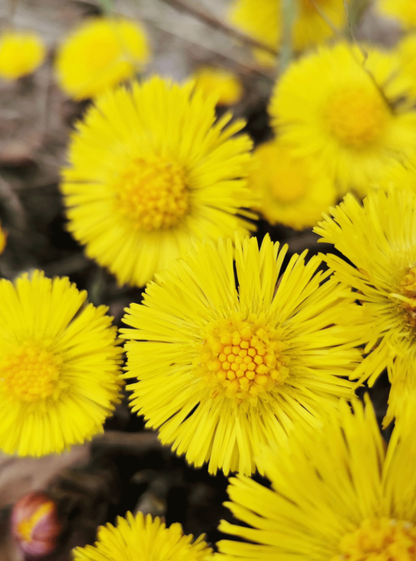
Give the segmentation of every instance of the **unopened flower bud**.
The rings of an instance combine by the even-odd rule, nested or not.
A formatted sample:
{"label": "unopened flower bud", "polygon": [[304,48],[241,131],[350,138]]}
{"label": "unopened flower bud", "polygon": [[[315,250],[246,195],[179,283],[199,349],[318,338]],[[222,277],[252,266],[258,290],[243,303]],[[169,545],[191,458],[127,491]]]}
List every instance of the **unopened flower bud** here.
{"label": "unopened flower bud", "polygon": [[13,536],[18,540],[21,549],[26,556],[32,559],[39,559],[53,552],[56,547],[57,539],[62,527],[58,520],[56,504],[49,496],[42,492],[31,492],[20,499],[14,506],[11,517],[12,531]]}

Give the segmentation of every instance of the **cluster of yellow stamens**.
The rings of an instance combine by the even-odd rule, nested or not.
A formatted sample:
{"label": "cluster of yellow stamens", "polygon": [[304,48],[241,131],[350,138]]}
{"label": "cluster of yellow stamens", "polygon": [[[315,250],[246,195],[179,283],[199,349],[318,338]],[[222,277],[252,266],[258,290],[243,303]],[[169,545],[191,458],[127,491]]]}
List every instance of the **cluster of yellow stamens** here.
{"label": "cluster of yellow stamens", "polygon": [[213,322],[207,326],[207,336],[201,349],[201,354],[195,364],[197,373],[202,376],[205,383],[214,387],[212,397],[225,394],[228,398],[233,398],[238,402],[251,398],[255,400],[259,394],[272,390],[276,385],[284,383],[289,373],[281,352],[286,346],[279,337],[279,331],[268,326],[263,317],[252,314],[245,320],[241,314],[235,313],[231,318]]}
{"label": "cluster of yellow stamens", "polygon": [[364,520],[361,524],[355,531],[345,535],[340,544],[340,553],[330,561],[414,561],[416,558],[416,528],[412,523],[385,518],[376,520]]}
{"label": "cluster of yellow stamens", "polygon": [[150,231],[171,228],[179,223],[189,209],[189,192],[187,188],[185,174],[182,168],[178,165],[162,158],[147,159],[143,158],[136,158],[124,173],[120,174],[116,181],[117,207],[127,217],[132,221],[134,227],[139,230]]}
{"label": "cluster of yellow stamens", "polygon": [[34,402],[47,399],[52,396],[56,398],[59,391],[59,379],[62,360],[50,352],[35,343],[30,342],[22,345],[13,352],[6,354],[1,358],[0,365],[0,383],[3,382],[5,388],[10,395],[21,401],[28,402]]}
{"label": "cluster of yellow stamens", "polygon": [[402,294],[404,298],[400,298],[402,299],[401,305],[405,312],[406,320],[412,328],[416,327],[416,266],[412,266],[405,275],[401,283],[401,288]]}
{"label": "cluster of yellow stamens", "polygon": [[348,147],[357,148],[362,148],[375,142],[382,134],[388,119],[388,108],[385,101],[377,90],[375,85],[369,83],[367,87],[359,86],[354,87],[350,86],[333,92],[328,98],[325,111],[325,115],[330,131],[340,142]]}

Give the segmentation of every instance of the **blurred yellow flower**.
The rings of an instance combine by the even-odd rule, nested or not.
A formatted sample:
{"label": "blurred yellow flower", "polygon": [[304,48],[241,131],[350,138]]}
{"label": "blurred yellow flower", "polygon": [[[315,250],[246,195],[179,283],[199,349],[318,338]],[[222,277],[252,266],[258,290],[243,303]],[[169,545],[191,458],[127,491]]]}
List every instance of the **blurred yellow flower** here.
{"label": "blurred yellow flower", "polygon": [[313,161],[307,157],[301,158],[295,156],[290,148],[278,140],[272,140],[258,147],[255,151],[248,181],[249,185],[260,200],[258,209],[271,224],[279,223],[299,230],[314,226],[328,208],[336,202],[337,193],[333,183],[329,177],[322,173],[317,172]]}
{"label": "blurred yellow flower", "polygon": [[206,98],[202,91],[193,89],[193,84],[181,86],[156,77],[140,85],[136,82],[131,90],[121,87],[102,96],[87,112],[84,123],[79,123],[69,149],[70,167],[64,171],[62,189],[68,209],[69,229],[77,240],[86,245],[86,253],[115,274],[119,282],[144,286],[158,270],[164,269],[171,260],[185,254],[192,246],[194,239],[216,239],[220,236],[233,236],[235,231],[246,234],[255,227],[244,217],[255,215],[243,209],[251,206],[253,199],[245,180],[250,154],[251,140],[245,135],[232,138],[245,124],[239,120],[225,128],[232,115],[227,114],[215,122],[215,97]]}
{"label": "blurred yellow flower", "polygon": [[76,100],[80,100],[93,97],[129,78],[133,77],[147,61],[150,53],[147,38],[143,29],[137,22],[119,18],[95,18],[82,22],[63,42],[58,50],[55,63],[56,74],[59,85],[69,96]]}
{"label": "blurred yellow flower", "polygon": [[387,448],[381,436],[372,406],[368,401],[366,407],[356,400],[353,404],[353,410],[341,400],[337,413],[327,417],[324,424],[311,434],[307,434],[298,427],[284,448],[264,450],[266,473],[271,482],[271,489],[244,476],[231,479],[228,491],[230,502],[225,503],[242,525],[222,521],[219,528],[222,532],[241,538],[247,541],[220,540],[218,544],[220,561],[298,560],[323,561],[414,561],[416,549],[416,481],[414,465],[416,461],[415,416],[409,417],[409,424],[403,422],[395,428]]}
{"label": "blurred yellow flower", "polygon": [[16,453],[21,456],[39,456],[62,452],[72,445],[80,443],[103,431],[104,421],[111,413],[118,401],[122,381],[119,370],[122,352],[116,337],[116,328],[111,326],[111,318],[106,315],[107,308],[103,306],[96,308],[91,304],[86,304],[86,291],[81,292],[66,278],[47,279],[41,271],[35,271],[30,277],[25,273],[13,283],[4,279],[0,280],[0,449],[9,454]]}
{"label": "blurred yellow flower", "polygon": [[7,242],[7,234],[0,224],[0,255],[4,252]]}
{"label": "blurred yellow flower", "polygon": [[270,110],[273,126],[284,142],[289,142],[299,157],[311,157],[332,180],[342,194],[352,189],[363,195],[367,192],[369,185],[380,177],[386,167],[396,160],[405,161],[416,144],[416,111],[409,105],[395,103],[407,94],[408,80],[400,76],[398,61],[396,57],[369,48],[367,60],[359,49],[342,42],[334,47],[321,47],[318,51],[304,57],[290,66],[277,84],[271,101]]}
{"label": "blurred yellow flower", "polygon": [[[416,34],[409,34],[400,42],[397,48],[397,52],[401,67],[400,70],[403,77],[408,79],[409,83],[409,94],[414,100],[416,97]],[[416,19],[416,12],[415,17]]]}
{"label": "blurred yellow flower", "polygon": [[238,103],[242,98],[244,91],[242,83],[239,77],[232,72],[224,69],[206,66],[197,69],[193,76],[197,88],[201,88],[207,95],[217,96],[217,105],[232,105]]}
{"label": "blurred yellow flower", "polygon": [[46,49],[42,39],[39,35],[33,32],[13,30],[4,30],[0,36],[0,77],[6,80],[12,81],[31,73],[37,69],[42,63],[46,54]]}
{"label": "blurred yellow flower", "polygon": [[353,384],[345,379],[361,361],[361,352],[354,347],[361,341],[359,326],[360,307],[355,304],[355,295],[346,287],[329,278],[327,272],[316,272],[323,260],[315,255],[305,264],[306,253],[292,256],[282,275],[281,270],[288,246],[281,249],[266,236],[259,250],[256,238],[241,240],[237,237],[235,253],[231,239],[198,243],[185,259],[176,260],[147,286],[142,305],[132,303],[123,321],[132,328],[121,330],[122,337],[129,340],[126,345],[128,363],[126,377],[138,380],[126,387],[132,391],[131,410],[145,417],[147,427],[158,429],[162,444],[170,444],[177,454],[185,454],[186,460],[198,467],[207,462],[209,473],[237,471],[247,474],[263,469],[255,460],[262,442],[283,443],[294,424],[312,428],[319,424],[321,412],[334,404],[339,397],[351,397]]}
{"label": "blurred yellow flower", "polygon": [[416,193],[410,189],[402,189],[397,186],[388,192],[381,190],[369,194],[362,207],[352,195],[347,195],[343,202],[331,211],[332,217],[327,216],[315,229],[325,243],[330,243],[347,258],[348,262],[337,256],[328,254],[325,259],[329,266],[336,271],[336,277],[357,290],[364,314],[368,343],[365,349],[368,355],[353,375],[362,380],[368,379],[371,386],[386,366],[392,386],[389,399],[389,406],[384,424],[388,424],[401,410],[409,395],[416,392]]}
{"label": "blurred yellow flower", "polygon": [[[311,0],[293,0],[296,13],[292,33],[292,42],[295,50],[302,50],[324,41],[333,37],[333,31],[321,13],[337,28],[342,29],[346,23],[346,16],[343,0],[314,0],[314,4]],[[230,21],[247,34],[273,48],[279,49],[282,33],[282,0],[234,0],[229,15]],[[255,49],[254,53],[259,62],[266,65],[276,65],[276,59],[270,54],[260,49]]]}
{"label": "blurred yellow flower", "polygon": [[416,3],[412,0],[378,0],[378,7],[381,13],[384,15],[392,17],[400,21],[401,25],[406,29],[416,28]]}
{"label": "blurred yellow flower", "polygon": [[129,511],[125,518],[118,517],[116,527],[110,524],[100,527],[98,531],[98,540],[94,546],[88,545],[83,548],[79,547],[73,550],[73,561],[125,561],[129,560],[148,561],[204,561],[212,558],[212,551],[204,540],[203,534],[193,542],[193,535],[184,535],[181,525],[177,522],[168,527],[157,517],[153,518],[149,515],[144,515],[139,511],[134,517]]}

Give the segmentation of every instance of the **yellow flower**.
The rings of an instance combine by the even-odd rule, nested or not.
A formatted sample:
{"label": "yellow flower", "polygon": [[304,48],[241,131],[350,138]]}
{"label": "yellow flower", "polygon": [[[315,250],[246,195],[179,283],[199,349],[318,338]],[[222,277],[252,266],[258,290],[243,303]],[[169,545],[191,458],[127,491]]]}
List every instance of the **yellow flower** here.
{"label": "yellow flower", "polygon": [[378,5],[380,12],[384,15],[398,19],[403,27],[406,29],[416,28],[416,5],[414,0],[378,0]]}
{"label": "yellow flower", "polygon": [[48,279],[38,270],[30,277],[25,273],[13,283],[4,279],[0,280],[0,450],[10,454],[16,453],[21,456],[39,456],[61,452],[74,444],[82,443],[103,430],[103,423],[110,414],[119,398],[119,389],[122,384],[119,368],[121,348],[117,346],[116,328],[111,326],[111,318],[105,315],[107,308],[103,306],[96,308],[91,304],[85,305],[87,293],[78,291],[68,278]]}
{"label": "yellow flower", "polygon": [[277,85],[272,98],[270,109],[273,125],[284,141],[290,143],[299,156],[313,158],[324,172],[332,178],[342,194],[353,188],[362,195],[367,192],[369,184],[382,175],[384,168],[396,160],[405,160],[416,143],[416,111],[395,102],[407,94],[408,81],[399,75],[397,57],[373,50],[368,50],[368,59],[364,62],[363,56],[357,48],[341,43],[334,47],[324,47],[294,63],[290,66]]}
{"label": "yellow flower", "polygon": [[170,444],[177,454],[186,454],[187,461],[198,467],[209,461],[210,473],[237,471],[249,474],[256,469],[254,458],[261,443],[283,441],[293,424],[303,424],[312,427],[319,423],[320,412],[341,397],[351,396],[352,384],[343,378],[354,370],[362,355],[356,348],[358,307],[354,303],[354,294],[330,278],[322,271],[315,274],[322,261],[316,255],[305,264],[305,254],[293,256],[278,283],[287,248],[281,249],[266,236],[259,251],[256,238],[240,241],[237,236],[235,262],[238,290],[235,285],[232,239],[200,242],[185,260],[177,260],[147,286],[142,305],[132,304],[123,321],[133,329],[121,329],[122,337],[132,340],[126,344],[128,360],[126,377],[139,380],[127,386],[132,392],[132,410],[145,416],[147,427],[157,428],[162,444]]}
{"label": "yellow flower", "polygon": [[315,171],[313,161],[308,158],[295,157],[290,148],[278,140],[267,142],[256,149],[249,177],[249,185],[260,198],[259,209],[267,220],[272,224],[280,223],[298,230],[314,226],[321,217],[323,212],[336,202],[337,194],[334,186],[329,177]]}
{"label": "yellow flower", "polygon": [[0,255],[4,252],[7,242],[7,234],[0,224]]}
{"label": "yellow flower", "polygon": [[206,545],[203,534],[193,542],[193,535],[184,535],[180,523],[172,524],[169,528],[157,517],[153,519],[149,514],[145,516],[139,511],[135,517],[129,511],[125,518],[118,517],[117,528],[109,524],[98,529],[98,540],[94,546],[87,545],[83,548],[77,548],[73,550],[74,561],[122,561],[126,560],[149,561],[203,561],[212,557],[212,550]]}
{"label": "yellow flower", "polygon": [[[416,96],[416,61],[415,63],[416,55],[416,34],[410,34],[403,39],[399,44],[397,48],[397,53],[401,66],[400,70],[403,77],[409,79],[409,92],[413,100]],[[416,10],[415,12],[415,25],[416,23]],[[416,5],[414,5],[415,9]]]}
{"label": "yellow flower", "polygon": [[336,272],[336,277],[358,291],[365,315],[364,321],[367,325],[368,342],[366,350],[369,354],[353,375],[369,380],[369,385],[373,384],[383,369],[387,367],[392,388],[389,400],[389,407],[384,423],[388,424],[400,409],[408,394],[416,391],[416,228],[416,194],[409,189],[396,188],[387,193],[382,190],[368,195],[362,207],[351,195],[347,195],[342,204],[331,210],[332,218],[328,217],[315,228],[315,232],[321,235],[324,242],[333,244],[353,265],[334,255],[326,255],[326,261]]}
{"label": "yellow flower", "polygon": [[244,92],[242,83],[238,76],[232,72],[224,69],[205,66],[198,69],[193,76],[197,88],[201,88],[207,95],[217,96],[217,105],[232,105],[238,103],[242,98]]}
{"label": "yellow flower", "polygon": [[217,544],[220,552],[218,559],[225,561],[251,561],[264,559],[323,561],[414,561],[416,548],[416,479],[414,466],[416,461],[415,416],[409,426],[404,423],[396,427],[387,449],[380,433],[371,403],[364,408],[360,402],[355,402],[351,411],[348,405],[341,401],[337,414],[329,417],[324,424],[311,435],[299,430],[294,432],[284,450],[265,450],[266,473],[271,482],[270,489],[244,476],[233,478],[228,490],[231,501],[226,504],[236,518],[245,523],[244,527],[222,521],[219,528],[225,533],[243,538],[251,543],[222,540]]}
{"label": "yellow flower", "polygon": [[62,44],[58,50],[55,64],[57,77],[60,87],[71,97],[76,100],[80,100],[92,97],[101,93],[108,88],[112,88],[121,82],[134,76],[148,59],[150,53],[146,36],[142,28],[138,23],[125,19],[96,18],[87,20],[77,27]]}
{"label": "yellow flower", "polygon": [[119,282],[142,286],[152,278],[155,272],[166,267],[171,260],[187,252],[194,238],[217,238],[221,235],[232,236],[235,231],[245,234],[254,226],[239,215],[254,217],[238,207],[251,207],[252,197],[242,177],[246,176],[251,142],[246,135],[230,138],[245,124],[239,120],[224,130],[232,115],[228,114],[215,123],[215,98],[208,98],[190,84],[179,86],[156,77],[141,85],[135,83],[131,91],[120,88],[101,97],[89,111],[73,136],[69,154],[70,168],[64,171],[63,191],[70,221],[69,228],[77,240],[86,245],[86,253],[115,274]]}
{"label": "yellow flower", "polygon": [[12,81],[31,73],[37,69],[42,63],[46,54],[46,49],[42,39],[39,35],[33,32],[22,31],[6,30],[0,35],[0,77],[6,80]]}
{"label": "yellow flower", "polygon": [[[346,23],[345,7],[342,0],[314,0],[319,10],[313,4],[310,0],[294,0],[296,12],[292,34],[292,43],[295,50],[302,50],[329,39],[333,36],[333,31],[325,20],[320,11],[338,28],[344,27]],[[282,0],[235,0],[231,8],[229,16],[232,23],[249,35],[273,48],[278,48],[281,40],[282,32]],[[275,57],[260,49],[255,49],[254,53],[259,62],[266,65],[276,65]]]}

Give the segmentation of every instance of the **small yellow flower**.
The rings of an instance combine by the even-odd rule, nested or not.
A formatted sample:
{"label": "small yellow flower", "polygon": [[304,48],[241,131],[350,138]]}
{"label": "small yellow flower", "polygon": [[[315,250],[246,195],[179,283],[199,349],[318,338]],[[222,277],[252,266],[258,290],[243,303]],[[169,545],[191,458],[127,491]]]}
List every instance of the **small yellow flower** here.
{"label": "small yellow flower", "polygon": [[222,521],[219,528],[223,532],[247,540],[237,542],[226,540],[218,541],[219,561],[257,561],[264,559],[323,561],[414,561],[416,549],[416,480],[414,466],[416,461],[415,416],[410,417],[408,422],[396,426],[387,449],[380,433],[372,406],[368,401],[365,409],[359,401],[353,403],[353,411],[341,400],[336,414],[328,416],[324,424],[310,435],[297,428],[284,448],[264,450],[264,460],[267,477],[271,480],[271,489],[243,476],[231,479],[228,491],[231,501],[225,504],[244,526]]}
{"label": "small yellow flower", "polygon": [[42,63],[46,54],[46,49],[42,39],[39,35],[33,32],[6,30],[0,35],[0,77],[6,80],[12,81],[29,74],[36,70]]}
{"label": "small yellow flower", "polygon": [[407,104],[397,104],[398,100],[407,97],[409,82],[400,75],[397,57],[369,49],[366,61],[360,50],[344,42],[333,47],[323,47],[293,63],[278,82],[271,100],[270,111],[273,125],[283,141],[289,143],[298,156],[312,158],[324,173],[330,177],[341,194],[353,189],[363,196],[367,191],[370,184],[382,176],[384,169],[396,161],[405,161],[416,144],[416,111]]}
{"label": "small yellow flower", "polygon": [[235,231],[246,234],[255,227],[244,218],[255,216],[242,207],[249,208],[254,200],[245,182],[250,155],[251,141],[246,135],[234,136],[245,124],[240,120],[226,127],[232,116],[228,113],[216,122],[214,96],[208,98],[191,84],[180,86],[156,77],[142,84],[135,83],[130,91],[121,87],[102,96],[87,112],[84,123],[79,123],[69,149],[70,167],[63,172],[64,180],[62,187],[68,209],[69,229],[77,240],[86,245],[86,253],[116,275],[119,282],[144,286],[158,270],[164,269],[170,261],[184,254],[192,247],[193,239],[216,239],[220,236],[233,236]]}
{"label": "small yellow flower", "polygon": [[387,193],[382,189],[369,195],[362,206],[349,194],[340,205],[331,211],[332,217],[327,216],[315,229],[325,243],[332,243],[350,262],[334,255],[327,255],[325,259],[331,268],[335,270],[337,278],[357,290],[364,314],[368,343],[366,349],[368,355],[353,375],[362,380],[368,379],[371,386],[387,366],[392,387],[389,399],[389,407],[384,423],[388,424],[400,411],[409,394],[416,392],[416,193],[411,189],[402,189],[396,186]]}
{"label": "small yellow flower", "polygon": [[277,140],[266,143],[257,148],[254,154],[249,180],[249,185],[260,198],[260,203],[258,209],[271,224],[279,223],[299,230],[314,226],[328,208],[336,202],[337,194],[332,181],[325,175],[317,172],[313,161],[308,158],[295,157],[290,147]]}
{"label": "small yellow flower", "polygon": [[48,279],[38,270],[30,277],[25,273],[13,283],[4,279],[0,280],[0,449],[9,454],[16,453],[21,456],[39,456],[61,452],[72,445],[80,443],[103,431],[104,421],[111,413],[119,399],[120,388],[122,384],[119,369],[122,351],[116,338],[116,328],[111,326],[111,318],[106,315],[107,308],[103,306],[96,308],[91,304],[86,304],[86,291],[81,292],[66,278]]}
{"label": "small yellow flower", "polygon": [[149,57],[149,48],[146,36],[142,28],[138,23],[125,19],[101,18],[87,20],[75,28],[58,49],[55,66],[59,85],[69,96],[76,100],[81,100],[95,96],[127,79],[133,77],[142,67]]}
{"label": "small yellow flower", "polygon": [[235,258],[231,239],[201,242],[183,259],[176,260],[147,287],[142,305],[132,303],[123,321],[132,328],[121,330],[122,337],[129,340],[126,344],[128,362],[126,378],[137,379],[127,387],[132,391],[131,403],[133,411],[145,416],[147,427],[158,429],[160,440],[197,467],[207,462],[210,473],[237,471],[248,474],[261,467],[254,462],[261,443],[285,441],[288,432],[294,424],[312,427],[319,423],[321,411],[335,403],[338,397],[352,397],[352,383],[345,379],[361,361],[361,354],[355,347],[361,339],[358,327],[360,307],[354,304],[355,295],[344,286],[328,278],[328,273],[316,272],[322,261],[315,255],[305,264],[306,253],[292,256],[282,276],[281,269],[287,250],[265,238],[259,250],[256,238],[240,240],[237,236]]}
{"label": "small yellow flower", "polygon": [[232,105],[238,103],[242,98],[244,92],[242,83],[238,76],[232,72],[227,70],[213,67],[200,67],[193,75],[195,82],[197,88],[201,88],[206,94],[216,96],[218,105]]}
{"label": "small yellow flower", "polygon": [[392,17],[400,21],[401,25],[406,29],[411,29],[416,28],[416,5],[414,0],[378,0],[378,5],[380,12],[384,15]]}
{"label": "small yellow flower", "polygon": [[[292,34],[292,42],[295,50],[302,50],[325,41],[333,36],[333,31],[323,17],[320,11],[338,28],[342,29],[346,23],[346,15],[343,0],[314,0],[314,3],[310,0],[293,0],[293,7],[296,11]],[[249,35],[271,47],[278,49],[282,35],[282,0],[235,0],[231,8],[229,16],[232,23]],[[268,66],[276,64],[276,59],[270,54],[260,49],[254,49],[254,53],[259,62]]]}
{"label": "small yellow flower", "polygon": [[173,524],[168,528],[158,517],[153,519],[150,515],[144,515],[139,511],[135,517],[129,512],[125,518],[118,517],[116,528],[110,524],[100,527],[98,531],[98,540],[94,546],[88,545],[83,548],[77,548],[73,550],[74,561],[122,561],[126,560],[151,561],[204,561],[212,558],[212,551],[204,540],[203,534],[193,542],[193,535],[184,535],[181,525],[177,523]]}

